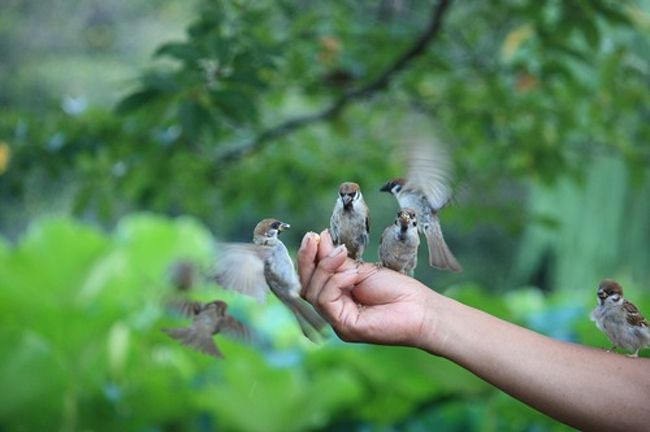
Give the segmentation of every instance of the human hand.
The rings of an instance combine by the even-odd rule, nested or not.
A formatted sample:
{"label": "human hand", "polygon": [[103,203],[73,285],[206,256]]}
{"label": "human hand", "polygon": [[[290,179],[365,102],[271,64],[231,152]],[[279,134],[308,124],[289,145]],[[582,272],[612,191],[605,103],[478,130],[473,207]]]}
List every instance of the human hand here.
{"label": "human hand", "polygon": [[317,310],[332,326],[341,339],[352,342],[364,342],[393,345],[405,345],[424,348],[433,334],[437,317],[436,308],[441,296],[414,279],[386,268],[378,268],[376,264],[365,263],[361,264],[347,257],[345,246],[334,247],[328,230],[321,232],[320,238],[314,233],[306,233],[298,254],[298,267],[302,288],[301,295],[314,306]]}

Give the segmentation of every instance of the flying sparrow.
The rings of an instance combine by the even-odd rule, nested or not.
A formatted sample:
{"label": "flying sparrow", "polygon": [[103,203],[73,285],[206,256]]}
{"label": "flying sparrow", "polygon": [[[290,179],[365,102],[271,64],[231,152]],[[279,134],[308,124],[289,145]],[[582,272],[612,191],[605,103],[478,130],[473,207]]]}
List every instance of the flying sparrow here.
{"label": "flying sparrow", "polygon": [[591,318],[596,324],[598,328],[606,334],[613,345],[608,352],[618,347],[634,352],[629,357],[638,357],[639,350],[650,345],[650,324],[641,314],[635,305],[624,298],[622,287],[616,282],[610,279],[605,279],[600,282],[597,294],[598,298],[598,306],[591,312]]}
{"label": "flying sparrow", "polygon": [[379,253],[380,261],[383,266],[407,275],[413,276],[414,271],[417,264],[417,253],[420,242],[419,236],[417,230],[417,221],[415,212],[409,208],[399,210],[394,224],[388,226],[383,232],[380,240]]}
{"label": "flying sparrow", "polygon": [[415,210],[418,223],[418,231],[425,235],[429,252],[429,262],[431,266],[441,269],[461,272],[462,268],[444,241],[438,213],[450,201],[452,193],[450,185],[450,163],[446,152],[438,145],[434,144],[428,145],[418,143],[409,145],[407,158],[408,172],[408,178],[397,178],[384,184],[380,190],[391,193],[397,200],[400,208],[410,208]]}
{"label": "flying sparrow", "polygon": [[192,318],[192,322],[191,326],[182,328],[166,328],[162,330],[172,338],[177,340],[182,344],[190,347],[200,352],[219,358],[223,358],[223,355],[213,340],[213,335],[222,332],[243,339],[247,339],[249,335],[249,331],[246,326],[227,313],[227,304],[219,299],[208,303],[194,302],[187,301],[174,305],[176,309],[180,310],[183,314]]}
{"label": "flying sparrow", "polygon": [[351,182],[343,182],[339,188],[339,193],[330,220],[330,232],[334,245],[345,244],[350,258],[361,261],[363,253],[368,244],[370,227],[369,222],[369,209],[364,200],[358,184]]}
{"label": "flying sparrow", "polygon": [[258,223],[254,230],[253,243],[224,243],[220,245],[214,274],[213,278],[226,289],[231,289],[256,298],[260,301],[264,301],[269,288],[295,316],[305,336],[314,341],[318,340],[319,333],[324,328],[326,323],[313,309],[310,304],[303,300],[299,295],[301,288],[298,276],[295,270],[293,262],[286,247],[278,237],[279,233],[291,226],[276,219],[264,219]]}

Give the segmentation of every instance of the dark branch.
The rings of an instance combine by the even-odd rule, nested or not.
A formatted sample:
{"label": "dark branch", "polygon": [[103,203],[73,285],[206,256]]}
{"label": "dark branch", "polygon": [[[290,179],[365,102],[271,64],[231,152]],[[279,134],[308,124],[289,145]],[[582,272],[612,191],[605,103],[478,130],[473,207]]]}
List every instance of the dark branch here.
{"label": "dark branch", "polygon": [[374,80],[361,87],[346,92],[327,108],[315,113],[290,119],[261,133],[251,141],[235,149],[228,151],[220,156],[219,161],[226,164],[240,159],[263,148],[265,144],[280,137],[288,135],[299,129],[308,125],[336,117],[352,101],[368,98],[379,91],[386,89],[390,83],[391,79],[402,71],[415,59],[425,53],[427,48],[440,32],[442,27],[443,17],[452,0],[439,0],[437,4],[432,10],[431,20],[423,32],[414,43]]}

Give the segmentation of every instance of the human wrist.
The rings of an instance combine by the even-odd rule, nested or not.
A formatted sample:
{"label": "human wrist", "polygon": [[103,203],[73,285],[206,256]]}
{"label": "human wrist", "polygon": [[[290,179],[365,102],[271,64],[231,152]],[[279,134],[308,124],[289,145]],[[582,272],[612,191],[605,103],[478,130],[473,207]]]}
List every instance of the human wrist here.
{"label": "human wrist", "polygon": [[454,340],[450,337],[453,315],[451,312],[455,306],[454,301],[430,289],[428,294],[423,302],[423,321],[417,337],[417,347],[434,355],[443,357],[447,357],[451,348],[450,343]]}

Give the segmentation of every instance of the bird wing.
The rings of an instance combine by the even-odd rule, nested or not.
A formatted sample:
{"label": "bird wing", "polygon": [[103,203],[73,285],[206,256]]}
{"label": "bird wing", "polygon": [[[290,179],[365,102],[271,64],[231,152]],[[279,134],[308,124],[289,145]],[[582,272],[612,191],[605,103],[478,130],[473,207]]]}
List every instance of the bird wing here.
{"label": "bird wing", "polygon": [[246,342],[250,341],[250,331],[249,327],[244,324],[230,315],[226,315],[223,319],[221,326],[223,333],[230,337],[241,340]]}
{"label": "bird wing", "polygon": [[186,317],[192,318],[202,311],[205,307],[205,303],[198,301],[193,301],[182,299],[175,299],[177,300],[172,300],[167,303],[168,307],[173,310],[181,314]]}
{"label": "bird wing", "polygon": [[162,331],[169,335],[172,338],[177,340],[182,344],[192,348],[198,351],[212,356],[218,358],[223,358],[223,355],[214,342],[212,338],[212,334],[201,327],[191,326],[193,327],[180,328],[162,329]]}
{"label": "bird wing", "polygon": [[434,210],[438,210],[445,206],[451,198],[452,194],[451,183],[451,177],[452,165],[447,151],[438,143],[434,141],[428,143],[418,140],[407,143],[407,181],[406,188],[420,191],[426,196],[427,200]]}
{"label": "bird wing", "polygon": [[645,319],[636,306],[629,301],[625,300],[623,304],[623,308],[626,313],[626,319],[629,324],[636,326],[646,327],[650,327],[650,323]]}
{"label": "bird wing", "polygon": [[234,290],[253,297],[262,302],[266,299],[266,295],[269,289],[264,276],[264,262],[272,251],[271,247],[259,245],[242,243],[219,243],[214,271],[211,277],[225,289]]}

